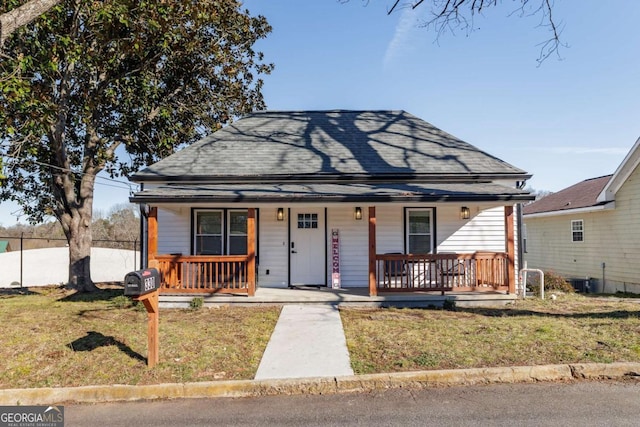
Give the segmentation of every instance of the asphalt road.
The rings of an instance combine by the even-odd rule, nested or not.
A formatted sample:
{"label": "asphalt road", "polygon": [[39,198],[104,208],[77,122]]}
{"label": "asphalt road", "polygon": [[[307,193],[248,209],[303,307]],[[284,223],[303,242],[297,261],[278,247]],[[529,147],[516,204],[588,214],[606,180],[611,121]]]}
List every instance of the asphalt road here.
{"label": "asphalt road", "polygon": [[163,427],[168,426],[354,426],[460,426],[640,426],[640,379],[622,382],[582,382],[566,384],[518,384],[412,390],[401,389],[369,393],[314,396],[275,396],[256,398],[187,399],[166,401],[116,403],[65,406],[65,426]]}

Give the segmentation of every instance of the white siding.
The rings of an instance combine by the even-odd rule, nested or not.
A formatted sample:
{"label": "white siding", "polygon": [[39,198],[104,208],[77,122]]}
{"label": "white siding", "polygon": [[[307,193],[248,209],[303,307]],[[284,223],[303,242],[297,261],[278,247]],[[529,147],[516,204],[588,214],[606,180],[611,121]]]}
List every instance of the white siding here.
{"label": "white siding", "polygon": [[[412,205],[406,207],[436,208],[436,219],[438,252],[462,252],[491,251],[506,252],[504,224],[504,206],[490,207],[485,210],[479,206],[472,207],[472,219],[462,221],[459,216],[460,206],[437,205],[433,206]],[[341,278],[343,287],[367,286],[368,274],[368,207],[363,207],[364,219],[356,222],[353,218],[353,207],[330,207],[328,211],[328,221],[329,235],[332,228],[340,229],[341,253]],[[376,210],[376,235],[377,253],[405,252],[405,205],[377,205]],[[326,243],[330,246],[330,234]],[[329,265],[327,275],[332,271]]]}
{"label": "white siding", "polygon": [[480,207],[471,207],[471,220],[460,220],[459,215],[459,207],[444,206],[437,209],[437,224],[438,252],[465,252],[486,251],[505,252],[504,210],[502,206],[479,211]]}
{"label": "white siding", "polygon": [[190,239],[191,222],[190,217],[191,208],[174,208],[169,209],[158,207],[158,253],[163,254],[180,253],[184,255],[190,255],[191,248]]}
{"label": "white siding", "polygon": [[405,239],[404,234],[404,210],[402,205],[381,205],[376,207],[376,237],[377,253],[380,254],[397,252],[404,253],[404,243]]}
{"label": "white siding", "polygon": [[260,208],[259,215],[258,258],[259,259],[258,274],[258,283],[260,287],[284,287],[288,286],[288,241],[287,219],[280,221],[276,221],[276,208],[270,207]]}
{"label": "white siding", "polygon": [[[271,207],[259,208],[258,253],[259,260],[258,273],[258,280],[259,286],[272,287],[288,286],[287,235],[287,221],[275,221],[275,208]],[[158,208],[158,254],[180,253],[186,255],[191,255],[191,206],[167,206]],[[229,206],[213,205],[198,205],[199,208],[224,208]],[[268,269],[270,274],[265,274]]]}
{"label": "white siding", "polygon": [[[414,204],[407,205],[389,204],[378,204],[376,208],[376,233],[377,253],[405,252],[405,207],[435,209],[435,221],[438,252],[505,251],[504,207],[469,205],[473,217],[469,220],[460,220],[460,205],[436,204],[432,205]],[[326,262],[327,283],[330,283],[331,274],[330,255],[332,228],[338,228],[340,233],[341,286],[346,287],[368,287],[368,205],[362,203],[363,220],[354,220],[354,204],[332,204],[327,209],[327,231],[326,242],[328,260],[323,257],[317,262]],[[276,221],[276,207],[283,207],[287,213],[287,205],[258,205],[258,285],[265,287],[282,287],[288,285],[289,267],[289,252],[288,217],[283,221]],[[160,254],[179,253],[187,255],[191,253],[191,206],[165,205],[158,209],[158,224],[159,228],[158,245]],[[198,208],[229,208],[229,206],[199,204]]]}
{"label": "white siding", "polygon": [[[459,208],[452,206],[445,206],[438,209],[438,252],[472,253],[477,251],[498,252],[507,252],[505,221],[505,206],[490,207],[471,206],[471,220],[460,220],[458,214]],[[515,278],[517,287],[519,285],[519,278],[518,271],[522,268],[518,259],[518,231],[517,210],[515,205],[513,209],[514,221],[514,258],[516,273]]]}

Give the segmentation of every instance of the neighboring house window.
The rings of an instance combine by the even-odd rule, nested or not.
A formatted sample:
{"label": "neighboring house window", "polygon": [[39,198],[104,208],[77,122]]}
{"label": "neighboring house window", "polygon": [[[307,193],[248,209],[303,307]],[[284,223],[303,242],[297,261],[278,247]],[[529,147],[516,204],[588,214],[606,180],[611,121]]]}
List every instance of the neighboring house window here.
{"label": "neighboring house window", "polygon": [[427,254],[432,252],[433,244],[433,230],[432,209],[408,209],[406,214],[407,228],[407,252],[411,254]]}
{"label": "neighboring house window", "polygon": [[194,252],[195,255],[242,255],[247,253],[247,221],[248,211],[244,210],[199,210],[195,212],[194,241],[195,239]]}
{"label": "neighboring house window", "polygon": [[571,222],[572,240],[574,242],[580,242],[584,241],[584,229],[583,220],[572,220]]}

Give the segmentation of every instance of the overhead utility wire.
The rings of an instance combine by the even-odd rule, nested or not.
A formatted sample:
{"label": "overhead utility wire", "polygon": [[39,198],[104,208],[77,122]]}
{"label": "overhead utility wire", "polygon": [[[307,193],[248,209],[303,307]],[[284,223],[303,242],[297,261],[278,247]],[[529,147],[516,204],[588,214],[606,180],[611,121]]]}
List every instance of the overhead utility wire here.
{"label": "overhead utility wire", "polygon": [[[70,172],[74,174],[81,175],[87,175],[87,173],[74,170],[46,163],[7,154],[4,157],[31,162],[40,166],[44,166],[56,169],[65,172]],[[116,188],[127,189],[131,191],[134,184],[132,184],[112,178],[104,177],[96,175],[95,174],[95,178],[117,183],[124,186],[117,186],[112,184],[108,184],[97,182],[95,184],[101,185],[108,186]]]}

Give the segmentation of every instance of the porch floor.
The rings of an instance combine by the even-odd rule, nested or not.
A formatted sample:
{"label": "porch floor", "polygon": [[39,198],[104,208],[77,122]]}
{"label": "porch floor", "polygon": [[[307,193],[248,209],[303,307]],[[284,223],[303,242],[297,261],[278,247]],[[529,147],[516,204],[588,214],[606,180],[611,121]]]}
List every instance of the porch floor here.
{"label": "porch floor", "polygon": [[205,306],[233,305],[246,306],[252,306],[258,304],[278,305],[285,304],[319,304],[370,307],[418,307],[441,306],[446,299],[453,300],[460,307],[496,306],[505,305],[514,301],[518,296],[501,292],[448,292],[443,295],[439,292],[421,292],[383,293],[371,298],[367,287],[333,289],[324,287],[267,288],[261,287],[256,290],[255,296],[224,294],[183,294],[173,295],[166,293],[160,294],[160,308],[188,308],[191,300],[196,296],[203,297]]}

